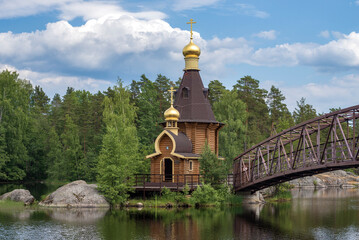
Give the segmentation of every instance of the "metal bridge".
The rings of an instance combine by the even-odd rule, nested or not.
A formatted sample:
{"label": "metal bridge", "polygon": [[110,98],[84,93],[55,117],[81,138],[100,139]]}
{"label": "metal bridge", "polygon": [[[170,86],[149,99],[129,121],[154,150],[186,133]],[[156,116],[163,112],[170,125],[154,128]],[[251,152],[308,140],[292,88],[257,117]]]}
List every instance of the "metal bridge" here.
{"label": "metal bridge", "polygon": [[235,192],[240,192],[247,191],[253,192],[276,184],[294,179],[329,171],[354,167],[359,167],[359,105],[326,114],[299,124],[265,140],[249,149],[235,158],[233,167],[234,179],[234,188]]}

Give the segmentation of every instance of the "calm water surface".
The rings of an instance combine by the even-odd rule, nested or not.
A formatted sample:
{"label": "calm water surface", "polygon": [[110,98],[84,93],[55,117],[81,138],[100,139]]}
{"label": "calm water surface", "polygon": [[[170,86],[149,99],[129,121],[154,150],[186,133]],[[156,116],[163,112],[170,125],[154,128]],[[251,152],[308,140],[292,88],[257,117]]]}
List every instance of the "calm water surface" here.
{"label": "calm water surface", "polygon": [[19,211],[0,209],[0,239],[135,239],[261,239],[359,239],[359,189],[346,190],[340,189],[324,189],[322,190],[292,190],[293,200],[289,202],[273,204],[255,205],[239,208],[223,208],[172,210],[159,209],[149,210],[118,210],[112,211],[89,209],[85,210],[73,209],[27,209]]}

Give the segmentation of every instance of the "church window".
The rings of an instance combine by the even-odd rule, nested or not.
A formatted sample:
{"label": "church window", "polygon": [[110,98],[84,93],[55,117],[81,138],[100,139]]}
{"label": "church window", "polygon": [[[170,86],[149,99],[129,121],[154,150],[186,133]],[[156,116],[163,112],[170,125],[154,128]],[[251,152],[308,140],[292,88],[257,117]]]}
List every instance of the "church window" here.
{"label": "church window", "polygon": [[191,159],[189,162],[189,170],[192,171],[193,169],[193,162]]}
{"label": "church window", "polygon": [[189,95],[189,92],[188,87],[187,89],[186,87],[182,89],[182,96],[184,99],[188,99]]}

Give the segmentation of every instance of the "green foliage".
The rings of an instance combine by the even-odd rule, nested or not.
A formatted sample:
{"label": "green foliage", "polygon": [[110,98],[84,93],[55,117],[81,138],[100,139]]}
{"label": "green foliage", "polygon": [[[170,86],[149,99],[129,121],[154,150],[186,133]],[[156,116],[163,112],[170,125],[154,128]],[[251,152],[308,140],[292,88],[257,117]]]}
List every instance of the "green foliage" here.
{"label": "green foliage", "polygon": [[239,97],[238,93],[235,91],[223,91],[220,98],[220,101],[215,101],[213,104],[213,110],[216,116],[216,120],[225,124],[219,133],[219,143],[220,141],[219,155],[225,158],[227,163],[227,167],[231,168],[233,158],[243,151],[244,147],[245,137],[247,133],[246,130],[246,123],[248,115],[246,111],[246,105]]}
{"label": "green foliage", "polygon": [[237,92],[240,98],[247,106],[248,118],[246,124],[248,134],[246,136],[246,148],[247,148],[265,139],[270,136],[270,131],[269,110],[266,104],[265,100],[267,96],[267,90],[259,88],[259,81],[255,79],[250,76],[245,76],[237,81],[237,84],[233,85],[233,90]]}
{"label": "green foliage", "polygon": [[177,193],[173,192],[168,188],[164,187],[161,191],[161,198],[165,200],[173,200],[176,194]]}
{"label": "green foliage", "polygon": [[[163,113],[169,106],[169,88],[180,84],[180,79],[174,83],[162,75],[158,75],[154,82],[142,75],[139,81],[132,81],[130,92],[121,85],[103,92],[93,93],[68,88],[64,97],[57,94],[51,100],[39,86],[32,87],[28,81],[19,79],[17,72],[3,71],[0,75],[0,181],[39,180],[46,179],[68,181],[79,179],[94,181],[101,166],[109,171],[104,176],[105,182],[122,174],[127,175],[123,173],[123,165],[130,173],[137,172],[145,173],[149,171],[149,161],[143,161],[144,156],[153,152],[154,141],[162,129],[159,125],[163,120]],[[278,132],[293,125],[293,120],[284,102],[284,97],[278,88],[272,87],[269,93],[259,87],[259,81],[249,76],[243,76],[233,87],[231,91],[226,89],[219,80],[210,81],[208,96],[218,121],[225,123],[219,134],[219,155],[225,157],[226,161],[218,160],[215,154],[208,152],[202,156],[203,166],[201,170],[206,182],[214,184],[221,181],[232,164],[231,160],[245,149],[269,136],[272,122]],[[302,98],[293,114],[296,123],[315,117],[317,112]],[[116,194],[127,189],[125,178],[121,176],[119,180],[114,181],[114,186],[119,186],[110,195],[116,198]]]}
{"label": "green foliage", "polygon": [[273,86],[272,86],[268,95],[267,100],[267,104],[269,108],[270,118],[271,123],[273,127],[275,127],[276,132],[278,133],[294,125],[294,121],[285,103],[284,102],[285,98],[284,96],[279,89]]}
{"label": "green foliage", "polygon": [[221,183],[226,177],[228,172],[227,167],[225,161],[221,160],[219,160],[217,156],[211,150],[207,142],[206,143],[201,154],[199,159],[200,165],[200,173],[203,177],[204,182],[207,184],[211,184],[213,185]]}
{"label": "green foliage", "polygon": [[1,128],[0,151],[6,152],[0,161],[1,180],[12,181],[21,180],[25,178],[29,162],[29,157],[26,145],[29,137],[28,131],[30,124],[30,107],[30,96],[32,88],[31,84],[27,81],[19,79],[17,73],[6,70],[0,73],[0,122]]}
{"label": "green foliage", "polygon": [[195,191],[193,191],[191,199],[191,203],[195,205],[200,205],[198,206],[205,205],[213,204],[215,205],[219,205],[221,200],[219,196],[218,197],[218,192],[209,184],[203,184],[202,186],[198,186]]}
{"label": "green foliage", "polygon": [[217,80],[214,80],[210,82],[208,86],[209,91],[208,98],[213,108],[214,104],[215,103],[221,101],[222,96],[226,91],[226,89],[221,82]]}
{"label": "green foliage", "polygon": [[[137,115],[136,126],[139,138],[141,156],[145,156],[154,152],[154,142],[159,133],[163,130],[159,123],[163,122],[163,113],[169,106],[169,98],[170,96],[168,91],[173,83],[163,75],[159,74],[154,82],[150,80],[144,75],[142,75],[140,81],[132,81],[130,88],[131,92],[131,102],[135,104],[137,108]],[[146,161],[146,164],[141,165],[138,171],[144,173],[149,172],[149,161]]]}
{"label": "green foliage", "polygon": [[301,98],[299,102],[297,101],[297,109],[296,107],[293,113],[293,117],[295,121],[296,124],[298,124],[305,121],[316,117],[317,115],[316,111],[313,107],[313,106],[308,104],[305,102],[306,100],[305,98]]}
{"label": "green foliage", "polygon": [[292,197],[290,190],[290,188],[291,190],[294,186],[288,183],[289,182],[285,182],[280,184],[275,185],[275,190],[273,194],[274,195],[270,197],[269,201],[273,201],[286,200],[293,198]]}
{"label": "green foliage", "polygon": [[124,88],[122,82],[118,81],[118,86],[114,86],[112,98],[105,97],[104,104],[104,110],[103,115],[106,128],[106,132],[103,138],[102,148],[98,160],[98,173],[97,180],[99,184],[99,188],[104,194],[107,199],[113,204],[119,203],[121,204],[125,202],[128,197],[128,193],[131,187],[128,178],[132,176],[140,163],[138,153],[139,148],[138,144],[137,131],[135,126],[136,108],[130,101],[130,92]]}
{"label": "green foliage", "polygon": [[8,209],[12,211],[16,210],[20,210],[24,209],[24,204],[23,202],[19,202],[8,200],[0,200],[0,209],[3,210],[4,210]]}

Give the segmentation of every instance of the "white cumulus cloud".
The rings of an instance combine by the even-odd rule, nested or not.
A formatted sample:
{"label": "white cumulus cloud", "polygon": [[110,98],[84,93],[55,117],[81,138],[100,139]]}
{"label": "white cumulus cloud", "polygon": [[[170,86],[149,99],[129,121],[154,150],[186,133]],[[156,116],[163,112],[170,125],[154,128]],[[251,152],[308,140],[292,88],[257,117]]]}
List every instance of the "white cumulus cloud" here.
{"label": "white cumulus cloud", "polygon": [[334,77],[326,83],[309,83],[302,86],[290,87],[285,87],[281,88],[285,96],[288,96],[286,101],[289,109],[293,110],[297,108],[296,101],[299,101],[302,97],[306,98],[306,102],[310,104],[320,113],[328,113],[330,108],[344,108],[356,105],[358,104],[357,100],[357,94],[359,87],[359,75],[353,74],[349,74],[347,75]]}
{"label": "white cumulus cloud", "polygon": [[341,39],[331,41],[328,43],[323,45],[311,43],[305,43],[283,44],[275,46],[276,47],[263,48],[256,50],[249,56],[253,65],[276,66],[289,66],[300,65],[316,67],[320,70],[326,70],[337,71],[346,68],[359,67],[359,33],[353,32],[340,38]]}
{"label": "white cumulus cloud", "polygon": [[[123,62],[137,56],[137,54],[143,54],[144,59],[146,54],[157,54],[158,57],[170,57],[169,53],[174,50],[179,52],[185,42],[187,42],[189,37],[189,32],[174,28],[164,21],[159,19],[155,20],[142,20],[131,16],[126,15],[118,17],[111,17],[107,16],[87,21],[84,25],[77,27],[72,26],[68,21],[60,21],[48,24],[45,30],[28,33],[23,33],[17,34],[9,32],[0,34],[0,61],[12,64],[21,64],[25,67],[45,66],[44,61],[52,67],[56,68],[60,66],[68,68],[95,69],[108,69],[123,64]],[[196,32],[194,37],[198,38],[199,36]]]}

